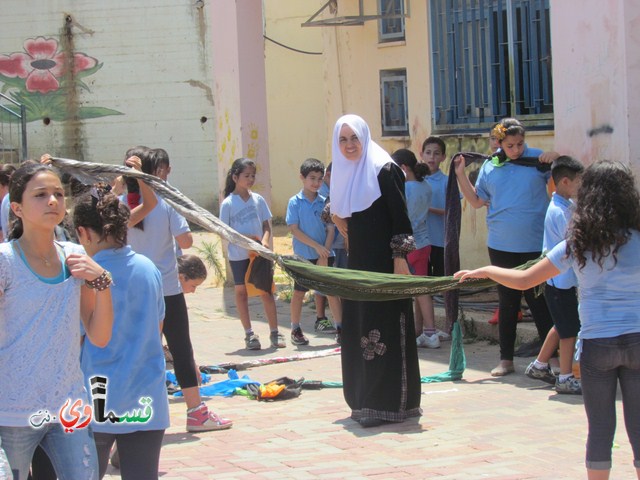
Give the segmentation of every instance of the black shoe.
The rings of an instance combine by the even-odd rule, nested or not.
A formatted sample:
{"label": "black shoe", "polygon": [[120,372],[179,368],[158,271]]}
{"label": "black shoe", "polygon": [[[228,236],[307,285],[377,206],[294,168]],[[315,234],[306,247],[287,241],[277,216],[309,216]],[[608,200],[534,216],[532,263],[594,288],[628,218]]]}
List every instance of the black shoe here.
{"label": "black shoe", "polygon": [[364,428],[370,428],[379,426],[383,424],[384,420],[379,419],[371,417],[363,417],[357,422]]}
{"label": "black shoe", "polygon": [[292,344],[297,345],[307,345],[309,344],[309,340],[307,338],[303,333],[300,327],[298,327],[291,331],[291,340]]}
{"label": "black shoe", "polygon": [[337,345],[341,345],[341,326],[337,326],[336,329],[335,341]]}
{"label": "black shoe", "polygon": [[319,333],[324,333],[331,334],[336,333],[336,328],[331,321],[326,318],[328,317],[317,317],[314,327],[315,331]]}

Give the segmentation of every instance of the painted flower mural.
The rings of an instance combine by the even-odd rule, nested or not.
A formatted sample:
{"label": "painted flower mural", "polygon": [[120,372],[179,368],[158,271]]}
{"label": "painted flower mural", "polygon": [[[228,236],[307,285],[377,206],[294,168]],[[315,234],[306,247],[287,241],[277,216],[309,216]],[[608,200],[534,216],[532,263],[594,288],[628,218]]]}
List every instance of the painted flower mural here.
{"label": "painted flower mural", "polygon": [[25,105],[27,113],[27,122],[47,118],[51,120],[66,120],[72,117],[82,119],[122,114],[109,108],[71,105],[71,98],[76,96],[77,89],[90,90],[82,79],[97,72],[103,66],[98,60],[83,53],[75,52],[71,54],[61,50],[58,40],[51,38],[38,37],[27,39],[24,43],[24,52],[16,52],[6,55],[0,55],[0,80],[3,84],[1,92],[10,96],[17,102]]}

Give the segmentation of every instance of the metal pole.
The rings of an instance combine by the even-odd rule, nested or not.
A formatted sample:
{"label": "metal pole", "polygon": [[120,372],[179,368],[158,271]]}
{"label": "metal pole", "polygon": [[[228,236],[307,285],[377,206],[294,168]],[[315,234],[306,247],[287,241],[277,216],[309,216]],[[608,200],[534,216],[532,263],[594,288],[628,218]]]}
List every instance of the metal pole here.
{"label": "metal pole", "polygon": [[27,159],[27,126],[26,109],[25,105],[21,104],[20,106],[21,118],[22,149],[21,156],[21,160],[24,161]]}

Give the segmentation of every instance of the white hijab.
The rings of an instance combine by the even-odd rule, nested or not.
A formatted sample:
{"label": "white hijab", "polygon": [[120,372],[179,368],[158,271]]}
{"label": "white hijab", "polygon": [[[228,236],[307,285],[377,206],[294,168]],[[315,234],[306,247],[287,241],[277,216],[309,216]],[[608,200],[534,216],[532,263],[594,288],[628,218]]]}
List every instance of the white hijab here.
{"label": "white hijab", "polygon": [[[383,165],[393,161],[389,154],[381,147],[372,140],[368,125],[360,116],[349,114],[339,118],[334,126],[332,149],[332,171],[330,187],[330,193],[331,213],[343,218],[351,217],[352,213],[366,210],[381,194],[377,177]],[[347,160],[341,152],[339,142],[340,132],[343,125],[348,125],[359,139],[362,147],[362,155],[358,161]]]}

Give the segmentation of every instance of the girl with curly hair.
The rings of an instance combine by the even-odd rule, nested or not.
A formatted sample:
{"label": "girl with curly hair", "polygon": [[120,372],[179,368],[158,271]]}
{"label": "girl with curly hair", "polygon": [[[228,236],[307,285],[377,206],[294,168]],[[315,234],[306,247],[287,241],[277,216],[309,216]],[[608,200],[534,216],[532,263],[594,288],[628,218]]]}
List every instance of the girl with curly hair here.
{"label": "girl with curly hair", "polygon": [[94,411],[93,429],[99,464],[99,479],[105,475],[112,444],[117,441],[122,478],[157,478],[160,450],[165,429],[169,426],[169,413],[165,382],[165,364],[161,341],[161,330],[165,312],[161,275],[151,260],[133,251],[127,243],[128,226],[132,215],[128,207],[104,187],[98,186],[76,199],[73,214],[73,221],[80,242],[88,254],[100,265],[110,271],[114,280],[112,295],[115,314],[113,332],[109,346],[99,347],[88,341],[83,342],[81,361],[88,391],[92,388],[91,380],[95,377],[104,377],[107,389],[106,408],[118,416],[137,409],[148,411],[146,422],[113,422],[104,416],[105,412]]}
{"label": "girl with curly hair", "polygon": [[577,196],[577,202],[567,239],[552,249],[543,260],[523,271],[487,266],[471,271],[463,270],[454,275],[462,281],[472,278],[489,278],[510,288],[524,290],[539,284],[573,267],[578,280],[579,290],[579,313],[582,324],[577,349],[580,357],[583,395],[588,422],[588,435],[586,453],[586,466],[589,480],[608,479],[611,467],[611,453],[616,424],[616,397],[618,381],[621,388],[626,429],[633,450],[636,475],[640,480],[640,404],[636,401],[640,394],[640,256],[640,198],[631,170],[620,162],[598,161],[587,169]]}

